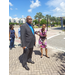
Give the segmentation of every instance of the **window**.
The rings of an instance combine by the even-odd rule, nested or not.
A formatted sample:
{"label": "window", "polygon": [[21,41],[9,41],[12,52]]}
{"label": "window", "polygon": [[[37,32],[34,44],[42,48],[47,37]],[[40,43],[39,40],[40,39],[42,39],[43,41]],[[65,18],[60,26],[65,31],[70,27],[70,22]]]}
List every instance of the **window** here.
{"label": "window", "polygon": [[9,19],[9,24],[11,21],[11,19]]}
{"label": "window", "polygon": [[16,20],[14,20],[14,23],[16,23]]}

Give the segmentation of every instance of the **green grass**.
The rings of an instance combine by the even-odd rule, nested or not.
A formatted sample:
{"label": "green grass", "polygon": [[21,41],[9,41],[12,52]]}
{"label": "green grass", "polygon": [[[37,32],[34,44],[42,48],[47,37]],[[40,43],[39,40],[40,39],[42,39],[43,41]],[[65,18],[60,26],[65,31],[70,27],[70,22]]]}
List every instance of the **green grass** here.
{"label": "green grass", "polygon": [[[34,26],[34,28],[39,28],[38,26]],[[41,29],[43,27],[41,26],[40,26]],[[48,27],[50,27],[49,25]]]}
{"label": "green grass", "polygon": [[65,29],[61,30],[64,31],[65,31]]}

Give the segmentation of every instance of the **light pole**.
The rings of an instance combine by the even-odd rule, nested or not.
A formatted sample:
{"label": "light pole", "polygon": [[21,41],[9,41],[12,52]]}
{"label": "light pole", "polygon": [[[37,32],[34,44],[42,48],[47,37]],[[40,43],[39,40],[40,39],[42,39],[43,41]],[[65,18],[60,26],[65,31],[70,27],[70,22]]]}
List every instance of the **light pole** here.
{"label": "light pole", "polygon": [[47,32],[48,30],[48,14],[47,16]]}
{"label": "light pole", "polygon": [[52,27],[52,23],[51,21],[51,25]]}

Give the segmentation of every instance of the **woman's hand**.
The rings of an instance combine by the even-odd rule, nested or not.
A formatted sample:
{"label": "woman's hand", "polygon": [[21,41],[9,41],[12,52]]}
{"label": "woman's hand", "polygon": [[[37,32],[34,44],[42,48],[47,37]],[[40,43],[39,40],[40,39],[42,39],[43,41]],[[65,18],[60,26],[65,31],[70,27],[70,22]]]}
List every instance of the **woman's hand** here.
{"label": "woman's hand", "polygon": [[10,38],[9,39],[10,41]]}
{"label": "woman's hand", "polygon": [[16,38],[18,38],[17,35]]}

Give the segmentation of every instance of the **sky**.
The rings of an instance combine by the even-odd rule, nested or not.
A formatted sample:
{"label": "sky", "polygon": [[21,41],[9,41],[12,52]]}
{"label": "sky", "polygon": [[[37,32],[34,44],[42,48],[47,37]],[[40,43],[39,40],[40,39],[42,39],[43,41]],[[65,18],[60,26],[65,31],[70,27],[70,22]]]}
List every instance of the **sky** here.
{"label": "sky", "polygon": [[61,17],[65,16],[65,0],[9,0],[9,17],[12,18],[23,18],[28,16],[29,14],[34,20],[34,15],[35,17],[36,13],[41,12],[44,16],[48,14],[49,15],[57,17]]}

